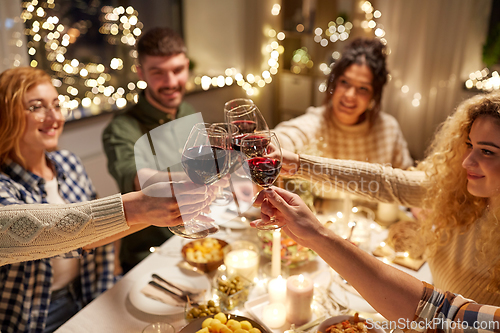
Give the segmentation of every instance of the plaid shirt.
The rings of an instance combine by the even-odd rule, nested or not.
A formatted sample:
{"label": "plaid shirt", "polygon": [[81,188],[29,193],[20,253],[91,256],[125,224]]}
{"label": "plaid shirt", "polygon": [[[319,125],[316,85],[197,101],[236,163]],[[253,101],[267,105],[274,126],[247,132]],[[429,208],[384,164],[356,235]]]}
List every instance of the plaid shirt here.
{"label": "plaid shirt", "polygon": [[417,309],[415,318],[411,328],[410,332],[449,332],[460,333],[462,332],[475,333],[500,332],[500,308],[495,306],[477,304],[473,301],[449,292],[442,292],[431,285],[424,282],[424,292]]}
{"label": "plaid shirt", "polygon": [[[43,332],[49,308],[53,278],[53,272],[50,259],[37,260],[7,265],[0,267],[0,329],[2,333],[17,332]],[[82,288],[82,296],[84,304],[89,302],[114,284],[115,280],[113,273],[114,267],[114,255],[113,244],[95,249],[92,253],[79,249],[60,256],[69,258],[80,257],[80,276]],[[26,170],[18,164],[9,160],[2,168],[0,175],[0,205],[43,203],[47,203],[44,179]],[[78,157],[65,150],[48,153],[45,155],[54,165],[61,197],[69,203],[88,201],[96,198],[95,190]],[[27,242],[35,236],[30,228],[23,228],[21,223],[14,232],[16,237],[25,237]]]}

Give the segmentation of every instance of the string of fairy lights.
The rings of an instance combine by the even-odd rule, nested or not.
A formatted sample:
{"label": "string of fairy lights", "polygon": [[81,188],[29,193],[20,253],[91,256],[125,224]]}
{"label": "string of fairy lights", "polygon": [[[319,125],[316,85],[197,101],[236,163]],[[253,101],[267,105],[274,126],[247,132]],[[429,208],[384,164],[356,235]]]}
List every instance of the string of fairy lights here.
{"label": "string of fairy lights", "polygon": [[[53,14],[56,0],[32,0],[23,2],[21,17],[25,24],[25,33],[28,38],[28,53],[31,57],[30,66],[35,67],[40,66],[39,61],[44,57],[53,73],[53,83],[60,91],[60,100],[64,107],[73,110],[73,117],[77,118],[81,117],[79,109],[85,109],[87,113],[95,114],[116,108],[124,108],[130,103],[137,103],[139,91],[146,88],[146,82],[136,79],[128,79],[120,86],[114,76],[120,73],[137,73],[134,62],[138,55],[134,48],[135,44],[142,33],[143,25],[139,18],[139,13],[132,6],[120,7],[105,6],[100,9],[100,24],[99,31],[110,45],[120,45],[128,50],[128,60],[117,57],[112,58],[109,64],[81,61],[67,56],[68,48],[84,35],[90,27],[87,21],[72,22],[70,26],[61,23],[59,18]],[[199,75],[194,77],[192,83],[204,90],[236,84],[246,91],[247,96],[257,96],[261,89],[272,82],[280,67],[280,57],[285,50],[282,44],[286,37],[285,32],[270,28],[265,33],[266,44],[263,48],[263,70],[259,73],[243,73],[235,68],[227,68],[224,72],[217,76]],[[371,33],[387,45],[385,28],[377,21],[383,14],[368,1],[361,0],[358,4],[364,15],[364,19],[351,22],[340,16],[328,23],[326,27],[317,27],[313,29],[313,41],[325,48],[334,43],[343,42],[349,39],[352,29],[359,28]],[[500,78],[497,72],[489,73],[487,68],[470,74],[469,79],[465,84],[467,88],[488,91],[500,88]],[[312,69],[315,65],[306,47],[293,51],[290,72],[300,74],[304,68]],[[419,106],[422,98],[420,92],[412,92],[410,87],[399,80],[392,80],[404,96],[409,96],[414,107]],[[320,72],[327,76],[331,70],[331,65],[324,62],[317,65]],[[271,15],[278,16],[281,12],[281,4],[274,4],[271,9]],[[341,53],[335,50],[331,55],[331,64],[341,57]],[[318,86],[320,92],[326,91],[326,81]],[[304,31],[304,25],[298,24],[295,29],[300,33]]]}

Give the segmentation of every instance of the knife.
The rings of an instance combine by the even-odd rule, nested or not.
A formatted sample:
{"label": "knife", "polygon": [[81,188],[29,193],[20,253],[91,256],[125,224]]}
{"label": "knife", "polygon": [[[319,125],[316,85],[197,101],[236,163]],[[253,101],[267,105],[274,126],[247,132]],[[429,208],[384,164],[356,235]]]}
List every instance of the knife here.
{"label": "knife", "polygon": [[[181,302],[187,302],[187,298],[186,296],[182,296],[175,293],[156,282],[154,281],[149,281],[149,284],[158,289],[169,294],[170,295],[175,299]],[[197,303],[192,303],[190,304],[196,306],[199,304]]]}

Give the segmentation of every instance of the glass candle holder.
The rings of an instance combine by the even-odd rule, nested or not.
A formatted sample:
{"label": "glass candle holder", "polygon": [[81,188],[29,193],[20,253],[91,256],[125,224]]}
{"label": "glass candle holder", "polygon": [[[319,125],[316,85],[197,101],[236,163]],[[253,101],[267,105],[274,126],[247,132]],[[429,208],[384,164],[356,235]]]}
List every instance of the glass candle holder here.
{"label": "glass candle holder", "polygon": [[240,276],[252,282],[257,277],[260,259],[258,247],[254,243],[247,241],[236,241],[227,246],[224,251],[225,252],[224,259],[224,264],[226,268],[226,272],[229,277],[236,276]]}

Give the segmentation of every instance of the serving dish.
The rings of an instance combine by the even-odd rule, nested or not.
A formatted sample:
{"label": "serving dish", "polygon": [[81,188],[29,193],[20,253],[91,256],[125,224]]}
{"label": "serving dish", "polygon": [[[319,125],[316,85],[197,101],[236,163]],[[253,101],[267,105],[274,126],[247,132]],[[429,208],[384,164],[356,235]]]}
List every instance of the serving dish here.
{"label": "serving dish", "polygon": [[[191,322],[179,331],[179,333],[195,333],[202,329],[202,324],[205,319],[209,318],[213,318],[214,315],[196,319]],[[226,314],[227,320],[233,319],[239,322],[243,321],[247,321],[251,323],[253,327],[259,329],[263,333],[273,333],[270,330],[261,324],[247,317],[231,314]]]}
{"label": "serving dish", "polygon": [[[337,324],[347,320],[353,320],[355,316],[349,315],[339,315],[341,316],[337,316],[331,317],[323,321],[318,327],[317,332],[320,333],[327,333],[327,328],[335,324]],[[373,333],[385,333],[385,332],[382,328],[376,327],[376,325],[372,325],[373,321],[367,321],[366,319],[359,317],[359,321],[365,321],[368,332]],[[330,332],[329,330],[328,333]]]}
{"label": "serving dish", "polygon": [[223,250],[228,244],[226,241],[210,237],[203,239],[190,242],[184,245],[181,250],[184,260],[192,266],[206,273],[216,269],[223,264],[224,258],[224,254]]}

